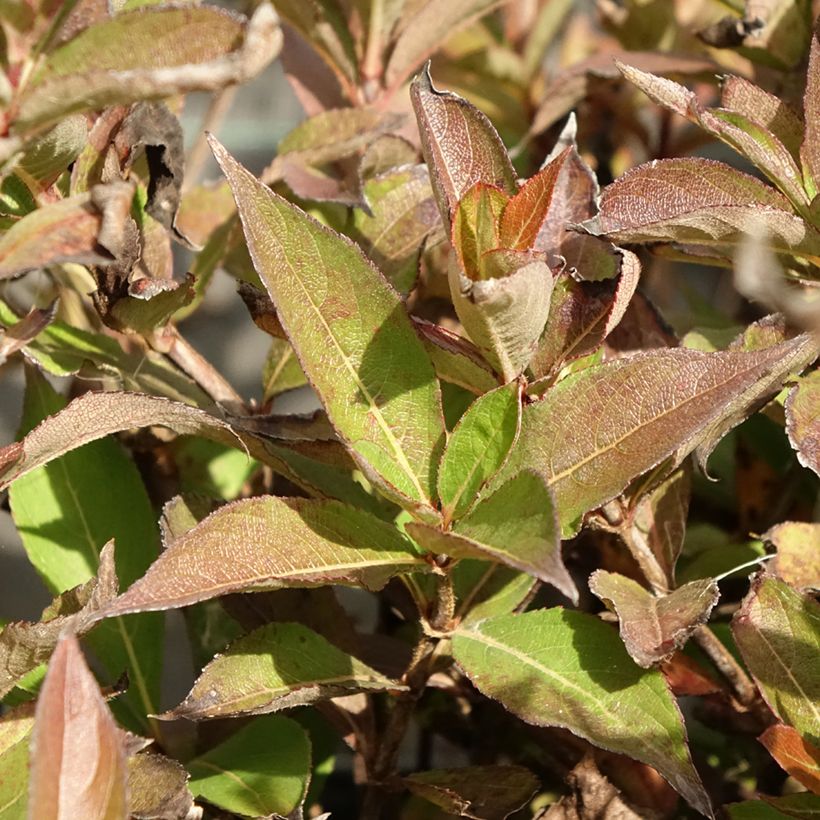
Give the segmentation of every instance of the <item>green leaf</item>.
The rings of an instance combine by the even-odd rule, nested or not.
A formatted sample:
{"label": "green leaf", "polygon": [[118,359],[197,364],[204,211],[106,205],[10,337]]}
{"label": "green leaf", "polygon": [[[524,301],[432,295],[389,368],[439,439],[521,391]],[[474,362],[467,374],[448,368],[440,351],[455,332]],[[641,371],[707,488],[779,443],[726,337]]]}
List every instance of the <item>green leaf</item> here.
{"label": "green leaf", "polygon": [[[10,507],[29,559],[52,592],[57,594],[87,582],[99,572],[102,546],[112,538],[116,540],[117,574],[123,587],[140,576],[158,554],[158,540],[153,509],[136,467],[115,440],[99,439],[38,468],[36,458],[23,477],[13,483],[9,491]],[[130,725],[141,726],[158,705],[162,656],[163,619],[152,616],[114,621],[96,630],[89,640],[112,680],[128,670],[132,686],[121,700],[130,711]],[[62,410],[66,402],[37,372],[29,370],[23,417],[23,429],[32,427],[38,420]],[[91,612],[86,623],[90,626]]]}
{"label": "green leaf", "polygon": [[777,551],[777,558],[769,565],[778,576],[793,587],[820,589],[820,523],[788,521],[774,526],[763,535],[763,539],[773,544]]}
{"label": "green leaf", "polygon": [[820,606],[809,598],[805,598],[781,581],[758,574],[740,610],[735,614],[732,623],[734,637],[747,665],[770,708],[784,722],[792,726],[816,746],[820,741],[820,678],[817,674],[817,659],[820,652]]}
{"label": "green leaf", "polygon": [[277,588],[285,586],[308,587],[334,583],[378,589],[391,577],[402,572],[425,570],[425,561],[407,538],[391,525],[365,512],[335,501],[264,496],[230,503],[220,508],[171,544],[143,577],[102,612],[101,618],[131,612],[175,608],[233,592]]}
{"label": "green leaf", "polygon": [[802,465],[820,475],[820,370],[815,370],[801,378],[797,379],[795,386],[791,388],[785,405],[786,417],[786,428],[790,443],[796,452],[798,459]]}
{"label": "green leaf", "polygon": [[456,426],[449,439],[439,467],[438,492],[442,503],[445,522],[459,518],[469,509],[483,484],[501,468],[518,436],[521,412],[521,386],[516,382],[512,382],[475,400]]}
{"label": "green leaf", "polygon": [[561,559],[560,537],[554,505],[548,488],[543,477],[531,471],[523,471],[500,486],[494,493],[482,497],[466,516],[457,523],[453,531],[442,531],[428,525],[410,522],[406,526],[407,532],[428,550],[458,557],[491,558],[553,585],[573,601],[577,601],[577,591]]}
{"label": "green leaf", "polygon": [[190,762],[187,767],[191,774],[190,789],[194,795],[230,812],[255,817],[276,814],[287,816],[300,806],[305,796],[310,779],[311,749],[306,731],[297,722],[282,716],[271,715],[256,718],[213,749]]}
{"label": "green leaf", "polygon": [[138,820],[145,818],[186,818],[193,807],[193,798],[187,786],[189,775],[183,766],[174,760],[154,752],[143,752],[128,758],[128,787],[129,803],[128,807],[130,815]]}
{"label": "green leaf", "polygon": [[27,816],[29,747],[30,737],[34,722],[34,703],[26,703],[4,714],[0,720],[0,820],[26,820]]}
{"label": "green leaf", "polygon": [[617,613],[621,637],[630,655],[641,667],[648,668],[668,658],[683,646],[697,627],[706,622],[719,596],[717,584],[711,578],[685,584],[667,595],[655,596],[629,577],[597,569],[590,577],[589,585],[591,591]]}
{"label": "green leaf", "polygon": [[456,597],[455,617],[461,621],[475,621],[496,615],[509,614],[527,600],[537,586],[537,581],[530,575],[493,562],[470,559],[461,559],[450,573]]}
{"label": "green leaf", "polygon": [[816,818],[820,813],[820,796],[808,793],[796,793],[777,798],[764,796],[762,800],[750,800],[739,803],[730,804],[726,807],[731,820],[792,820],[796,818]]}
{"label": "green leaf", "polygon": [[564,727],[601,748],[622,753],[655,767],[699,812],[713,817],[708,797],[690,760],[681,714],[660,673],[639,669],[630,658],[614,630],[592,615],[555,609],[490,618],[456,632],[452,638],[454,658],[482,694],[499,701],[509,712],[534,725]]}
{"label": "green leaf", "polygon": [[756,352],[728,351],[709,353],[680,349],[661,349],[635,354],[584,369],[561,380],[541,401],[524,406],[520,436],[507,462],[489,489],[523,469],[533,469],[544,474],[555,498],[562,529],[575,532],[581,515],[618,495],[633,478],[649,470],[673,453],[680,460],[700,443],[698,437],[734,409],[732,402],[768,375],[780,362],[802,354],[814,344],[803,336]]}
{"label": "green leaf", "polygon": [[292,348],[286,340],[273,337],[270,349],[266,358],[262,377],[263,387],[263,401],[268,401],[281,393],[304,386],[308,383]]}
{"label": "green leaf", "polygon": [[426,68],[411,84],[411,96],[420,132],[424,157],[429,170],[434,193],[445,225],[449,225],[459,203],[470,188],[480,182],[510,194],[517,190],[517,177],[505,148],[493,126],[484,114],[458,95],[439,91],[433,87],[429,72]]}
{"label": "green leaf", "polygon": [[795,214],[788,200],[775,190],[756,179],[720,162],[699,158],[661,159],[632,169],[602,191],[599,215],[583,224],[592,235],[605,235],[614,241],[627,243],[674,242],[697,246],[731,257],[732,248],[741,242],[746,234],[768,231],[770,245],[775,251],[817,257],[820,253],[820,233]]}
{"label": "green leaf", "polygon": [[314,631],[298,623],[272,623],[255,630],[234,643],[206,667],[183,702],[163,716],[169,719],[184,718],[195,720],[241,715],[264,714],[359,692],[375,692],[405,688],[338,648]]}
{"label": "green leaf", "polygon": [[458,202],[452,226],[452,244],[459,256],[462,270],[470,280],[478,280],[490,278],[485,268],[483,257],[484,253],[499,247],[499,224],[501,215],[510,199],[503,191],[493,186],[479,182],[470,188]]}
{"label": "green leaf", "polygon": [[17,131],[43,126],[75,111],[100,109],[110,105],[167,96],[197,90],[211,90],[249,79],[258,73],[274,58],[282,42],[277,18],[269,4],[261,4],[250,21],[239,15],[215,7],[190,5],[146,8],[119,14],[89,27],[51,53],[22,90],[14,126]]}
{"label": "green leaf", "polygon": [[88,137],[89,126],[86,117],[79,115],[64,118],[47,133],[27,146],[17,166],[45,188],[52,184],[76,159],[82,150]]}
{"label": "green leaf", "polygon": [[497,765],[487,765],[450,769],[441,769],[414,773],[403,778],[403,783],[409,791],[440,807],[448,814],[469,818],[502,820],[525,805],[539,787],[539,780],[528,770],[520,766]]}
{"label": "green leaf", "polygon": [[248,457],[247,453],[229,446],[197,437],[179,437],[172,446],[174,463],[179,473],[180,489],[182,493],[203,495],[228,501],[235,500],[242,492],[243,488],[260,466],[258,462]]}
{"label": "green leaf", "polygon": [[352,242],[318,223],[260,183],[240,165],[213,139],[212,148],[234,191],[251,255],[305,372],[321,398],[329,418],[365,473],[392,500],[432,517],[436,467],[445,439],[439,387],[432,366],[399,296]]}

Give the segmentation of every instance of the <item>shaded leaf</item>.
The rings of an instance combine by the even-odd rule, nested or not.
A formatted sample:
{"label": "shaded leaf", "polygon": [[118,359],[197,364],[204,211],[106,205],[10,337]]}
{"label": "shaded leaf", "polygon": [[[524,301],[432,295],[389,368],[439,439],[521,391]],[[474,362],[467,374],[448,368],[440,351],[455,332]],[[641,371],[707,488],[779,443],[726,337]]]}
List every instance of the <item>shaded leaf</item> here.
{"label": "shaded leaf", "polygon": [[172,759],[153,752],[144,752],[128,758],[128,773],[129,815],[137,820],[177,820],[188,817],[193,805],[193,798],[188,788],[189,775],[182,765]]}
{"label": "shaded leaf", "polygon": [[805,787],[816,794],[820,794],[820,749],[810,744],[793,728],[784,724],[779,723],[767,728],[759,740],[783,769]]}
{"label": "shaded leaf", "polygon": [[84,147],[88,134],[88,123],[85,117],[77,115],[65,118],[47,133],[27,145],[18,163],[17,167],[39,183],[42,188],[48,188],[76,159]]}
{"label": "shaded leaf", "polygon": [[773,544],[777,550],[776,559],[769,565],[778,577],[795,587],[820,589],[820,523],[787,521],[774,526],[763,535],[763,539]]}
{"label": "shaded leaf", "polygon": [[475,400],[456,426],[449,439],[439,467],[438,491],[443,507],[445,521],[459,518],[469,509],[483,484],[500,469],[517,437],[520,426],[521,404],[521,386],[516,382],[512,382]]}
{"label": "shaded leaf", "polygon": [[[782,797],[772,797],[763,795],[763,800],[768,807],[776,811],[778,817],[800,818],[802,820],[810,820],[817,817],[820,812],[820,796],[805,792],[786,795]],[[768,814],[762,819],[767,820]]]}
{"label": "shaded leaf", "polygon": [[517,190],[516,175],[503,143],[487,117],[464,99],[453,93],[437,91],[433,86],[429,72],[426,68],[411,84],[411,95],[421,137],[424,158],[429,170],[434,193],[445,225],[449,225],[459,202],[473,185],[480,182],[511,194]]}
{"label": "shaded leaf", "polygon": [[100,565],[96,576],[84,584],[59,596],[44,613],[40,623],[14,622],[6,625],[0,632],[0,698],[8,693],[19,679],[49,658],[61,635],[65,630],[81,636],[89,627],[89,615],[108,603],[115,597],[118,591],[118,582],[115,569],[113,542],[109,542],[101,551],[99,561]]}
{"label": "shaded leaf", "polygon": [[453,264],[449,270],[450,287],[455,309],[466,331],[487,360],[501,376],[504,382],[509,382],[521,374],[533,356],[548,317],[553,281],[551,269],[543,261],[533,261],[523,265],[503,278],[491,278],[473,282]]}
{"label": "shaded leaf", "polygon": [[[592,235],[605,235],[617,242],[643,243],[648,242],[675,242],[707,247],[727,254],[731,246],[739,244],[745,234],[763,229],[769,232],[771,245],[776,251],[814,256],[820,252],[820,234],[794,214],[788,201],[773,188],[720,162],[698,158],[661,159],[632,169],[602,191],[599,215],[583,224]],[[651,197],[645,195],[650,188],[653,193]]]}
{"label": "shaded leaf", "polygon": [[273,338],[265,363],[262,376],[263,390],[263,400],[266,402],[283,392],[304,386],[308,383],[292,348],[285,339]]}
{"label": "shaded leaf", "polygon": [[522,471],[500,486],[492,493],[482,497],[463,519],[458,521],[453,532],[443,532],[425,524],[411,523],[406,525],[407,532],[428,549],[459,557],[490,558],[527,573],[554,586],[573,601],[577,601],[577,590],[561,559],[560,536],[551,495],[542,476],[532,471]]}
{"label": "shaded leaf", "polygon": [[390,498],[415,508],[430,507],[434,495],[436,463],[445,439],[438,384],[432,367],[398,295],[352,242],[319,224],[261,184],[212,139],[213,150],[233,188],[251,253],[303,368],[323,402],[330,419],[368,477]]}
{"label": "shaded leaf", "polygon": [[820,678],[816,673],[816,663],[820,646],[820,606],[811,599],[805,598],[781,581],[759,574],[754,580],[750,591],[732,622],[734,638],[748,667],[772,711],[784,722],[792,726],[812,744],[820,744]]}
{"label": "shaded leaf", "polygon": [[523,720],[536,725],[564,727],[600,747],[622,753],[653,766],[700,812],[713,817],[709,801],[690,759],[680,713],[659,672],[641,670],[632,661],[614,631],[592,615],[555,609],[493,617],[453,634],[453,656],[477,688]]}
{"label": "shaded leaf", "polygon": [[820,370],[816,370],[797,380],[796,384],[790,391],[785,405],[786,411],[786,428],[790,443],[797,453],[799,463],[820,475]]}
{"label": "shaded leaf", "polygon": [[769,374],[779,361],[798,355],[813,343],[800,337],[776,346],[753,352],[730,351],[710,353],[681,349],[660,349],[632,355],[587,368],[562,380],[542,400],[524,407],[520,437],[497,481],[503,480],[527,467],[543,473],[553,493],[563,530],[575,530],[581,515],[616,496],[634,478],[674,453],[680,460],[699,443],[697,437],[728,410],[733,400]]}
{"label": "shaded leaf", "polygon": [[403,689],[398,683],[380,674],[354,657],[336,647],[316,632],[298,623],[273,623],[262,627],[237,641],[206,667],[183,702],[162,717],[170,719],[182,717],[192,720],[273,712],[361,691],[379,691]]}
{"label": "shaded leaf", "polygon": [[528,770],[520,766],[497,765],[487,765],[452,769],[441,769],[414,773],[403,778],[402,782],[409,791],[442,808],[446,813],[479,820],[502,820],[524,806],[538,788],[540,781]]}
{"label": "shaded leaf", "polygon": [[461,559],[450,573],[457,600],[455,612],[456,619],[463,621],[475,621],[496,615],[509,614],[523,604],[536,589],[538,582],[530,575],[493,562],[470,559]]}
{"label": "shaded leaf", "polygon": [[716,582],[709,580],[694,581],[680,587],[667,595],[656,597],[629,577],[597,569],[590,578],[589,585],[592,592],[617,613],[620,625],[620,633],[628,652],[641,667],[648,668],[671,656],[675,651],[681,649],[698,626],[706,622],[719,596]]}
{"label": "shaded leaf", "polygon": [[50,820],[65,817],[93,817],[102,820],[124,820],[127,816],[127,780],[126,757],[120,733],[104,701],[97,684],[86,664],[76,638],[68,634],[59,643],[53,655],[38,699],[31,742],[32,760],[29,788],[29,806],[36,809],[37,820]]}
{"label": "shaded leaf", "polygon": [[98,22],[52,52],[26,85],[20,98],[14,127],[19,130],[42,126],[74,111],[99,109],[116,103],[163,97],[195,90],[210,90],[249,79],[261,71],[275,56],[282,42],[277,18],[269,4],[261,4],[249,22],[239,15],[213,7],[188,5],[138,9]]}
{"label": "shaded leaf", "polygon": [[76,262],[87,264],[110,264],[121,250],[122,226],[131,206],[133,187],[128,183],[114,182],[107,185],[94,187],[90,192],[65,199],[37,209],[14,224],[0,239],[0,279],[57,263]]}
{"label": "shaded leaf", "polygon": [[191,761],[187,766],[191,774],[190,788],[193,794],[228,811],[250,816],[277,814],[287,816],[300,806],[305,796],[310,779],[311,747],[306,731],[295,721],[279,715],[266,715],[253,720],[210,751]]}
{"label": "shaded leaf", "polygon": [[102,612],[102,618],[129,612],[175,608],[232,592],[288,586],[319,586],[329,583],[360,585],[377,590],[392,576],[402,572],[423,570],[426,564],[409,541],[392,526],[361,510],[333,501],[270,497],[259,497],[230,503],[220,508],[171,544],[143,577]]}

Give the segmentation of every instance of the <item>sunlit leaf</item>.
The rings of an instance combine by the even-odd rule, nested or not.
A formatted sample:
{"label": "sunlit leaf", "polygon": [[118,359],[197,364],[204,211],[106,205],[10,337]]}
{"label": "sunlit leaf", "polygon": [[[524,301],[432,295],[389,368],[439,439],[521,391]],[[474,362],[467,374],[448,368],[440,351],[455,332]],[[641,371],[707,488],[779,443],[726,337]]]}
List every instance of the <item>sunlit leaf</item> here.
{"label": "sunlit leaf", "polygon": [[396,682],[383,676],[354,657],[336,647],[320,635],[299,623],[273,623],[262,627],[233,643],[229,648],[206,667],[183,702],[164,716],[170,718],[184,717],[193,720],[239,715],[263,714],[361,691],[380,691],[403,688]]}
{"label": "sunlit leaf", "polygon": [[772,756],[785,771],[808,789],[816,794],[820,794],[820,749],[809,743],[793,728],[784,724],[776,724],[766,729],[759,739]]}
{"label": "sunlit leaf", "polygon": [[319,224],[256,180],[213,140],[212,147],[234,190],[251,253],[304,370],[322,400],[329,417],[364,471],[389,497],[414,508],[430,507],[434,494],[436,465],[445,439],[439,389],[430,360],[412,326],[400,297],[352,242]]}
{"label": "sunlit leaf", "polygon": [[126,757],[120,733],[103,699],[95,679],[86,664],[76,638],[69,634],[61,640],[53,655],[38,699],[31,742],[32,760],[29,788],[29,804],[39,820],[55,820],[66,817],[93,817],[102,820],[125,820],[127,816],[127,778]]}
{"label": "sunlit leaf", "polygon": [[597,569],[592,575],[589,583],[591,591],[617,613],[620,625],[620,633],[628,652],[641,667],[648,668],[671,656],[676,650],[681,649],[696,628],[706,622],[718,598],[717,584],[711,580],[694,581],[680,587],[667,595],[657,597],[626,576]]}
{"label": "sunlit leaf", "polygon": [[800,463],[820,475],[820,370],[815,370],[797,381],[796,385],[790,390],[786,405],[787,432],[791,443],[796,452]]}
{"label": "sunlit leaf", "polygon": [[231,503],[220,508],[171,544],[144,576],[103,611],[103,617],[130,612],[175,608],[232,592],[288,586],[315,586],[330,583],[359,585],[378,590],[391,576],[403,572],[424,570],[425,562],[409,541],[392,526],[365,512],[338,502],[264,496]]}
{"label": "sunlit leaf", "polygon": [[441,769],[414,773],[403,778],[403,784],[411,792],[442,808],[446,813],[469,818],[502,820],[523,806],[533,795],[539,784],[537,778],[528,770],[522,767],[502,765],[487,765],[450,769]]}
{"label": "sunlit leaf", "polygon": [[593,616],[556,608],[515,615],[494,617],[457,631],[453,637],[453,656],[477,688],[523,720],[536,725],[564,727],[600,747],[622,753],[653,766],[700,812],[713,817],[709,801],[689,756],[681,715],[659,672],[642,670],[634,664],[614,630]]}
{"label": "sunlit leaf", "polygon": [[25,820],[27,816],[29,750],[30,738],[34,723],[34,702],[28,702],[8,711],[0,719],[0,819],[5,820]]}
{"label": "sunlit leaf", "polygon": [[793,727],[815,745],[820,744],[820,677],[815,672],[820,643],[820,605],[809,598],[805,598],[781,581],[759,574],[732,623],[734,637],[747,665],[772,711],[784,722]]}
{"label": "sunlit leaf", "polygon": [[231,812],[249,816],[290,815],[303,801],[310,781],[311,747],[307,732],[295,721],[279,715],[267,715],[255,719],[208,752],[192,760],[187,767],[191,774],[190,788],[194,795]]}
{"label": "sunlit leaf", "polygon": [[795,587],[820,589],[820,523],[788,521],[774,526],[764,534],[763,538],[774,545],[777,551],[776,559],[769,565],[778,577]]}
{"label": "sunlit leaf", "polygon": [[492,125],[484,114],[458,95],[436,90],[432,85],[429,70],[424,70],[411,84],[411,95],[421,137],[424,157],[430,172],[432,185],[444,223],[449,225],[458,204],[470,188],[480,182],[511,194],[517,190],[516,175],[504,146]]}
{"label": "sunlit leaf", "polygon": [[502,466],[519,432],[521,408],[520,386],[514,382],[486,394],[475,401],[457,424],[450,437],[439,468],[438,490],[446,520],[458,519],[468,510],[482,485]]}

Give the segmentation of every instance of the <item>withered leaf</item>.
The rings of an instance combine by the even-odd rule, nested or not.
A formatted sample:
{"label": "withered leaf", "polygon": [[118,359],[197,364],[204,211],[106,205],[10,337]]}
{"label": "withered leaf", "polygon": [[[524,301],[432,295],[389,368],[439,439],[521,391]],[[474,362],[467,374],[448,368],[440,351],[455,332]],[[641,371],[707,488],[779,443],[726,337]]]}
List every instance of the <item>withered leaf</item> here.
{"label": "withered leaf", "polygon": [[53,654],[38,698],[31,744],[31,768],[29,788],[29,807],[36,808],[37,820],[58,820],[65,817],[93,817],[102,820],[125,820],[127,816],[127,777],[126,756],[121,734],[84,659],[76,637],[69,635],[62,637]]}
{"label": "withered leaf", "polygon": [[7,624],[0,632],[0,698],[8,693],[19,679],[49,658],[61,634],[69,632],[80,636],[91,627],[90,616],[116,597],[118,590],[118,584],[114,561],[114,543],[109,541],[100,552],[100,564],[97,576],[86,583],[64,593],[52,603],[39,623],[15,622]]}
{"label": "withered leaf", "polygon": [[187,819],[193,806],[193,797],[187,786],[189,775],[183,766],[176,761],[158,753],[148,751],[130,756],[127,762],[128,772],[129,815],[136,820],[178,820]]}
{"label": "withered leaf", "polygon": [[43,309],[32,308],[27,315],[4,330],[0,330],[0,366],[4,363],[10,355],[25,348],[43,330],[55,319],[57,304],[56,299],[51,305]]}
{"label": "withered leaf", "polygon": [[620,634],[631,656],[640,666],[647,668],[666,659],[683,646],[697,627],[706,622],[719,596],[716,582],[710,579],[690,582],[664,596],[655,596],[628,577],[597,569],[590,578],[590,590],[617,613],[620,621]]}

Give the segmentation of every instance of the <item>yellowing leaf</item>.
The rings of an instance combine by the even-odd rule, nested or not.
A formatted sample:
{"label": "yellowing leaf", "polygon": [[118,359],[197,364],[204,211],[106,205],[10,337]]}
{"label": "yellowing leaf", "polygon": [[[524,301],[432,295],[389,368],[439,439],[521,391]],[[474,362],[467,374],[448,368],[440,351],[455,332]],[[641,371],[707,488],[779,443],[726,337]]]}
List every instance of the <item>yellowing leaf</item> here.
{"label": "yellowing leaf", "polygon": [[322,400],[329,418],[361,467],[385,494],[410,508],[430,508],[434,498],[436,466],[445,437],[438,384],[432,366],[397,294],[352,242],[321,225],[263,185],[236,162],[219,144],[212,140],[213,149],[233,189],[254,264],[269,293],[303,369]]}
{"label": "yellowing leaf", "polygon": [[799,379],[789,393],[786,403],[786,427],[789,439],[801,464],[820,475],[820,370],[816,370]]}

